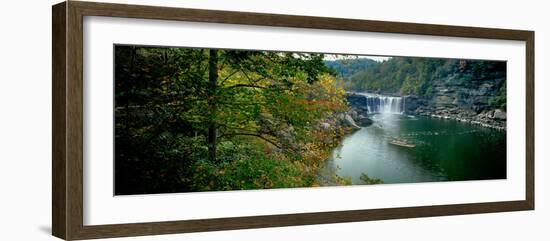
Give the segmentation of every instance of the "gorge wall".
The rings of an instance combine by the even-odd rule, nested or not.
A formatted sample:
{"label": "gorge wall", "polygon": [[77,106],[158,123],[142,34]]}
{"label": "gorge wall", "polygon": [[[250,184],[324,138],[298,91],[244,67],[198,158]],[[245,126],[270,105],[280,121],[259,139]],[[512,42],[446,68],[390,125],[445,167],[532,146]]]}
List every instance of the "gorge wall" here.
{"label": "gorge wall", "polygon": [[435,118],[452,119],[498,129],[506,129],[506,61],[443,59],[400,57],[394,57],[389,60],[368,68],[351,76],[345,83],[348,90],[348,102],[354,111],[364,114],[385,111],[373,107],[380,103],[386,104],[391,102],[392,104],[384,110],[397,110],[405,114],[429,116]]}
{"label": "gorge wall", "polygon": [[353,112],[356,112],[365,116],[368,114],[385,112],[394,113],[403,113],[413,115],[429,116],[435,118],[451,119],[497,129],[506,129],[506,112],[504,108],[495,105],[495,101],[500,98],[502,89],[507,79],[503,76],[496,76],[491,78],[479,79],[472,83],[471,76],[460,75],[456,74],[433,82],[431,96],[425,96],[410,95],[400,96],[396,95],[390,96],[379,94],[348,92],[347,99]]}
{"label": "gorge wall", "polygon": [[498,99],[501,98],[503,85],[505,85],[506,79],[503,75],[498,77],[476,80],[474,85],[468,76],[454,75],[439,81],[434,81],[433,86],[433,93],[427,97],[421,97],[413,95],[404,96],[404,112],[408,114],[429,116],[437,118],[452,119],[456,120],[498,129],[506,129],[506,112],[502,105],[497,105]]}

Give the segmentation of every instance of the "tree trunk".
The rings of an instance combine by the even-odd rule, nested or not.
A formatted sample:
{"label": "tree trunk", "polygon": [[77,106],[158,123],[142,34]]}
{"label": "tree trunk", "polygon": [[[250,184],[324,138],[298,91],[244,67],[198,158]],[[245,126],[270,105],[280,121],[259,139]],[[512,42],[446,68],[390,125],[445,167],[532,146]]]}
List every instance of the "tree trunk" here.
{"label": "tree trunk", "polygon": [[208,144],[209,160],[215,163],[216,159],[217,133],[217,128],[215,119],[217,110],[216,101],[217,82],[218,76],[218,61],[217,50],[211,49],[209,52],[209,93],[208,100],[210,111],[210,120],[208,128]]}

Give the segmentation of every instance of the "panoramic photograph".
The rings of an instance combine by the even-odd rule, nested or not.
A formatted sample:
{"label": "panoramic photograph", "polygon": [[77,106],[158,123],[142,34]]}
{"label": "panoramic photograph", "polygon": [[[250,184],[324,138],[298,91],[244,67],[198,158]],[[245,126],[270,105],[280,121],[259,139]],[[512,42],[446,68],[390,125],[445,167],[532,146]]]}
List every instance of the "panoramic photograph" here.
{"label": "panoramic photograph", "polygon": [[126,45],[114,45],[114,195],[123,195],[318,187],[506,179],[506,61],[415,57],[379,56],[246,50]]}

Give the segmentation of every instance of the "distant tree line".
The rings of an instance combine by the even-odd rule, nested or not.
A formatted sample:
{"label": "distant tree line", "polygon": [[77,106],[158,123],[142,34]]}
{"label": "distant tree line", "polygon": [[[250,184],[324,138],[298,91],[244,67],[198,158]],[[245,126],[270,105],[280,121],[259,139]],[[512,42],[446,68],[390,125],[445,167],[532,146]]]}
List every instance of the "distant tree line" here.
{"label": "distant tree line", "polygon": [[[429,58],[407,57],[393,57],[388,60],[378,64],[370,65],[366,68],[360,71],[354,73],[345,79],[345,86],[347,90],[377,92],[398,94],[403,95],[412,94],[424,97],[428,97],[433,94],[433,86],[435,82],[440,81],[448,80],[452,77],[458,80],[467,80],[465,85],[476,86],[479,81],[494,78],[501,78],[505,76],[506,72],[506,62],[502,61],[467,60],[453,59]],[[501,88],[499,96],[505,98],[505,83]],[[505,99],[500,98],[494,103],[497,105],[505,103]]]}
{"label": "distant tree line", "polygon": [[338,59],[330,60],[325,60],[325,64],[334,71],[334,74],[345,79],[347,79],[353,75],[366,69],[379,65],[380,63],[374,60],[367,58],[361,58],[354,56],[349,56]]}

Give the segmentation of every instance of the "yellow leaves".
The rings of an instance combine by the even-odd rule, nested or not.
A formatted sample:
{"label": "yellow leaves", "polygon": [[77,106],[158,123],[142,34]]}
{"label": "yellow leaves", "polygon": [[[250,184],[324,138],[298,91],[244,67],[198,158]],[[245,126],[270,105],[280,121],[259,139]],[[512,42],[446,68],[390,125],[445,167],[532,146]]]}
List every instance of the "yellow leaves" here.
{"label": "yellow leaves", "polygon": [[326,74],[319,77],[318,82],[301,86],[297,91],[302,93],[303,95],[307,97],[305,102],[302,103],[309,106],[307,110],[313,110],[318,109],[325,112],[328,111],[336,111],[340,112],[344,111],[348,107],[345,103],[345,90],[340,86],[336,86],[336,79],[330,75]]}
{"label": "yellow leaves", "polygon": [[269,109],[268,111],[267,107],[262,105],[260,108],[260,112],[263,113],[268,113]]}
{"label": "yellow leaves", "polygon": [[167,84],[170,80],[170,76],[163,76],[159,78],[161,86],[162,85],[163,85]]}

